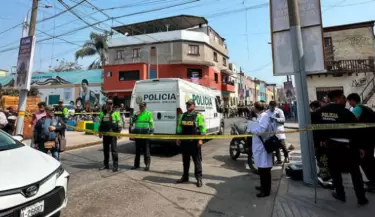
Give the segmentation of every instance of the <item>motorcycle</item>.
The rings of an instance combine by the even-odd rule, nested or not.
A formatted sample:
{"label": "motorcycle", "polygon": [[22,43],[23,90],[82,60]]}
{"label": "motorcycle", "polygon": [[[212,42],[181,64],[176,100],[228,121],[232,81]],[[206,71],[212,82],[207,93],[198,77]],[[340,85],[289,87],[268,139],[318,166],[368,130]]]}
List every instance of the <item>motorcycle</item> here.
{"label": "motorcycle", "polygon": [[[238,138],[233,138],[230,143],[229,153],[231,158],[236,161],[240,155],[243,154],[247,154],[248,156],[248,162],[247,162],[251,171],[255,173],[258,173],[258,169],[254,162],[253,155],[252,157],[251,142],[251,137],[242,137]],[[231,135],[243,135],[247,134],[247,130],[248,120],[245,120],[245,121],[237,123],[232,124],[231,127]]]}

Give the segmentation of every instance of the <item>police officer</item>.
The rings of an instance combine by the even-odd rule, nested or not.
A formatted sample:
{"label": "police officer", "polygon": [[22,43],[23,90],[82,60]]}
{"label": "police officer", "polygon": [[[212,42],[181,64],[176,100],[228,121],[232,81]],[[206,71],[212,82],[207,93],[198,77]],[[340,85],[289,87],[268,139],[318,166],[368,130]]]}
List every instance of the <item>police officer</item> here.
{"label": "police officer", "polygon": [[[369,203],[365,195],[364,185],[361,172],[359,167],[360,163],[360,149],[357,136],[358,132],[357,129],[334,129],[332,130],[314,131],[314,139],[316,143],[319,143],[327,148],[328,164],[329,171],[332,177],[335,190],[331,195],[336,199],[345,203],[346,199],[341,172],[342,173],[346,169],[351,174],[352,180],[359,205],[365,205]],[[329,96],[331,103],[319,109],[312,114],[312,123],[315,124],[352,123],[356,122],[356,118],[349,110],[345,108],[346,100],[342,90],[335,90],[330,92]]]}
{"label": "police officer", "polygon": [[[121,120],[120,114],[119,112],[114,110],[113,105],[113,101],[111,100],[107,100],[106,104],[106,108],[104,111],[100,112],[99,119],[100,121],[99,132],[121,132],[122,123]],[[109,169],[109,150],[111,150],[112,156],[113,166],[112,171],[117,173],[118,169],[118,163],[117,140],[117,136],[101,135],[101,134],[98,136],[103,137],[104,166],[101,170],[105,169]]]}
{"label": "police officer", "polygon": [[[182,178],[177,181],[177,184],[184,183],[189,181],[189,177],[190,157],[192,157],[194,163],[195,171],[195,176],[197,180],[196,187],[202,187],[202,165],[201,163],[202,159],[201,150],[202,140],[177,140],[176,143],[181,146],[183,161],[183,174]],[[188,100],[186,103],[187,112],[183,113],[180,117],[178,122],[177,133],[181,135],[202,135],[206,134],[206,130],[205,123],[203,115],[195,111],[195,102],[192,100]]]}
{"label": "police officer", "polygon": [[67,120],[69,116],[69,112],[68,108],[64,107],[63,105],[63,101],[59,101],[58,104],[57,108],[56,109],[56,116],[61,117],[63,121],[64,120],[66,123],[66,119]]}
{"label": "police officer", "polygon": [[[150,111],[146,109],[146,103],[144,102],[140,102],[139,105],[139,111],[138,111],[134,114],[130,120],[131,129],[131,133],[136,134],[152,134],[154,130],[154,124],[153,115]],[[134,170],[139,168],[140,166],[140,156],[143,148],[144,154],[145,171],[149,171],[150,167],[151,159],[149,139],[140,139],[136,138],[135,140],[136,150],[136,154],[135,158],[134,165],[131,169]]]}

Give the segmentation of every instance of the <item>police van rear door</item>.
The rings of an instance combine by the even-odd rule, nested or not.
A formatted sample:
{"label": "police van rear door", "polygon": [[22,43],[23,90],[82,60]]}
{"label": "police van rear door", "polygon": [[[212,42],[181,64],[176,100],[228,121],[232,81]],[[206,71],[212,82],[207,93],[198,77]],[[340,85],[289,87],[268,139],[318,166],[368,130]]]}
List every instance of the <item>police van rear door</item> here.
{"label": "police van rear door", "polygon": [[177,82],[172,80],[171,81],[165,80],[153,80],[138,82],[133,93],[133,98],[135,98],[134,109],[136,111],[140,110],[139,109],[136,103],[141,101],[147,103],[147,109],[154,114],[153,115],[155,125],[154,134],[176,134],[176,125],[177,117],[176,110],[178,101]]}

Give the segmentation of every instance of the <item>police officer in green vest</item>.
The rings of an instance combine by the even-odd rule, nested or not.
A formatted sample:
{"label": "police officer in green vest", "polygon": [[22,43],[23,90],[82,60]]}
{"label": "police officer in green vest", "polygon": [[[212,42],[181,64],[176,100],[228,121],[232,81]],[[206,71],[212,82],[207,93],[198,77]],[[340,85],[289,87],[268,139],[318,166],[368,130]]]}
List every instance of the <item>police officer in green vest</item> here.
{"label": "police officer in green vest", "polygon": [[[154,130],[154,124],[153,115],[150,111],[146,109],[146,103],[140,101],[139,106],[139,111],[136,112],[130,120],[130,124],[132,129],[131,132],[133,134],[152,134]],[[136,138],[135,140],[136,150],[136,154],[135,158],[134,165],[131,169],[134,170],[139,168],[140,166],[140,160],[141,150],[143,149],[144,153],[144,157],[145,169],[143,170],[148,171],[150,168],[151,159],[149,139],[140,139]]]}
{"label": "police officer in green vest", "polygon": [[67,108],[63,106],[63,101],[59,101],[58,104],[57,108],[56,109],[55,115],[62,118],[62,120],[64,120],[66,122],[69,116],[69,112],[68,108]]}
{"label": "police officer in green vest", "polygon": [[[176,140],[177,145],[181,145],[182,154],[183,158],[183,174],[182,178],[177,181],[177,184],[184,183],[189,181],[189,177],[190,157],[192,157],[194,163],[195,171],[195,176],[197,180],[196,187],[202,187],[202,159],[201,150],[202,140]],[[203,115],[195,111],[195,102],[192,100],[188,100],[186,103],[187,112],[183,113],[180,117],[177,128],[177,133],[181,135],[206,135],[206,130],[205,123]]]}
{"label": "police officer in green vest", "polygon": [[[111,100],[107,100],[106,104],[106,108],[104,111],[100,112],[99,119],[100,121],[99,132],[104,132],[102,133],[109,132],[121,132],[122,123],[121,120],[120,114],[119,112],[114,110],[113,105],[113,101]],[[108,169],[109,169],[109,152],[111,149],[113,165],[112,171],[117,173],[118,169],[118,163],[117,140],[117,136],[101,135],[101,134],[98,136],[103,137],[104,166],[101,170]]]}

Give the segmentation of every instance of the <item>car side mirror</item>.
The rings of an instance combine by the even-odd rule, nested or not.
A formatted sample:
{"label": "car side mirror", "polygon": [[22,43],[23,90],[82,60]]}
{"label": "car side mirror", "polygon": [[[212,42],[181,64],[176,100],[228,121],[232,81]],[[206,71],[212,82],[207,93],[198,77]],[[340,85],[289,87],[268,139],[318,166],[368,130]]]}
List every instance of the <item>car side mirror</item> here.
{"label": "car side mirror", "polygon": [[13,138],[14,139],[20,142],[23,142],[24,139],[22,135],[15,135],[17,136],[12,136]]}

